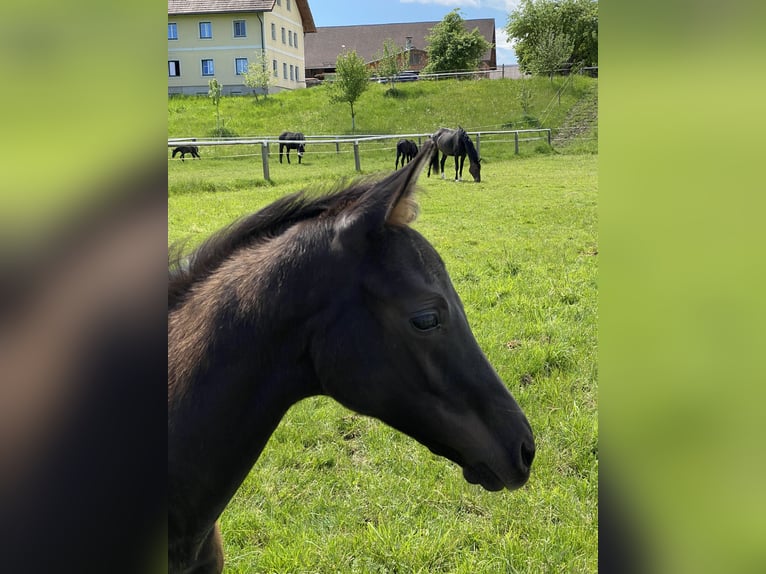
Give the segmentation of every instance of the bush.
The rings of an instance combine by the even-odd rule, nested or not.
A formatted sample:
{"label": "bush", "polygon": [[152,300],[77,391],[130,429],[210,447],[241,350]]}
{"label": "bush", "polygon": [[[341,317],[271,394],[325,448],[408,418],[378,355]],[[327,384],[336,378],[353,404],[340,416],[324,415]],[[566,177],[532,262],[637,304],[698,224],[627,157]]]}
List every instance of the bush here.
{"label": "bush", "polygon": [[215,128],[207,133],[208,137],[229,138],[234,137],[238,137],[238,134],[232,130],[224,127]]}

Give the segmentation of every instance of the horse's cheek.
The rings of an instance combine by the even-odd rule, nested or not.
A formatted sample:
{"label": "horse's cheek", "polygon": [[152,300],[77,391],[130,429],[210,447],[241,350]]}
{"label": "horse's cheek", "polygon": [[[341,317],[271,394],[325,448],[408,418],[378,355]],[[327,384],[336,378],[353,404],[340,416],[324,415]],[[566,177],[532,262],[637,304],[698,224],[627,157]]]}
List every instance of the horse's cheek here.
{"label": "horse's cheek", "polygon": [[[341,325],[326,332],[325,339],[320,346],[321,350],[317,359],[320,382],[324,392],[332,396],[347,407],[370,415],[379,399],[380,379],[388,370],[384,342],[374,340],[364,334],[373,332],[370,328],[352,319],[347,318]],[[359,392],[360,387],[364,387],[364,392]]]}

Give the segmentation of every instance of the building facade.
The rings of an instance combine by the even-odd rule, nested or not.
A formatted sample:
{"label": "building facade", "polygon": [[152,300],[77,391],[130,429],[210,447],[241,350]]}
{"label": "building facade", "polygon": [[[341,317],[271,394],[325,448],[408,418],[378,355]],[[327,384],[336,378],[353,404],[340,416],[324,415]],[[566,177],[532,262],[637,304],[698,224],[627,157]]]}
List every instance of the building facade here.
{"label": "building facade", "polygon": [[305,56],[306,34],[317,32],[307,0],[168,0],[168,94],[207,95],[209,88],[208,82],[215,78],[223,87],[223,94],[236,94],[253,93],[244,83],[243,75],[251,63],[259,63],[263,52],[266,56],[266,65],[273,77],[272,91],[291,90],[305,87]]}

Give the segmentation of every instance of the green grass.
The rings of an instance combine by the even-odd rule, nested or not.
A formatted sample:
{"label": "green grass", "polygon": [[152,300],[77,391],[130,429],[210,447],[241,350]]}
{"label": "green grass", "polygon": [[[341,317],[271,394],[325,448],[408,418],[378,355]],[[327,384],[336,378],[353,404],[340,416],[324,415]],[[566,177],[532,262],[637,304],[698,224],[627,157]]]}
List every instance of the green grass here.
{"label": "green grass", "polygon": [[[221,518],[227,572],[443,572],[466,573],[531,572],[597,572],[598,431],[597,412],[597,158],[592,149],[580,154],[538,153],[514,156],[511,145],[482,143],[482,183],[458,183],[424,175],[419,179],[421,215],[414,224],[443,256],[479,344],[526,413],[534,429],[538,450],[529,484],[516,492],[489,493],[465,482],[458,467],[382,423],[356,415],[324,396],[303,401],[289,410],[251,472]],[[201,161],[169,162],[169,241],[186,239],[192,245],[225,224],[294,190],[328,188],[340,179],[356,176],[347,152],[310,156],[299,166],[271,162],[272,182],[263,182],[259,157],[211,157],[206,148]],[[385,143],[362,151],[363,173],[391,172],[394,155]],[[319,91],[311,88],[284,99],[314,98]],[[497,82],[453,82],[467,89]],[[247,99],[229,104],[260,107]],[[190,99],[170,99],[171,108]],[[173,135],[200,135],[194,130]],[[275,125],[263,131],[276,134]]]}
{"label": "green grass", "polygon": [[[597,79],[575,76],[568,81],[564,78],[534,78],[523,80],[462,81],[454,80],[412,82],[397,86],[396,96],[391,94],[387,86],[373,83],[356,104],[356,134],[430,133],[441,127],[455,127],[459,124],[468,131],[514,129],[533,127],[558,128],[575,104],[592,91]],[[308,135],[333,134],[351,134],[351,118],[349,104],[329,104],[326,85],[315,88],[278,93],[256,102],[253,96],[225,97],[220,102],[220,114],[225,127],[241,137],[261,135],[275,136],[285,130],[302,131]],[[181,96],[168,99],[168,137],[208,137],[216,126],[215,107],[206,96]],[[532,97],[526,112],[522,109],[518,94],[523,84],[531,88]],[[560,100],[556,92],[564,85]],[[210,148],[204,148],[203,153],[207,154]]]}

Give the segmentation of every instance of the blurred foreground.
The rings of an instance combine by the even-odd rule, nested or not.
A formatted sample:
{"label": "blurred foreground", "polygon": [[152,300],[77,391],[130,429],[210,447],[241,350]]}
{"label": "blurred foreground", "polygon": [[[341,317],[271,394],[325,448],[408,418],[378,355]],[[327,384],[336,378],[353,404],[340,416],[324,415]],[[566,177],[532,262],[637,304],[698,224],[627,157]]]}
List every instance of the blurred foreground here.
{"label": "blurred foreground", "polygon": [[126,5],[81,1],[67,4],[48,2],[7,6],[4,14],[0,44],[6,65],[4,87],[0,95],[3,131],[0,146],[3,168],[0,179],[0,563],[2,572],[162,572],[165,558],[165,483],[166,275],[165,79],[161,73],[148,78],[165,46],[163,7],[144,2]]}

